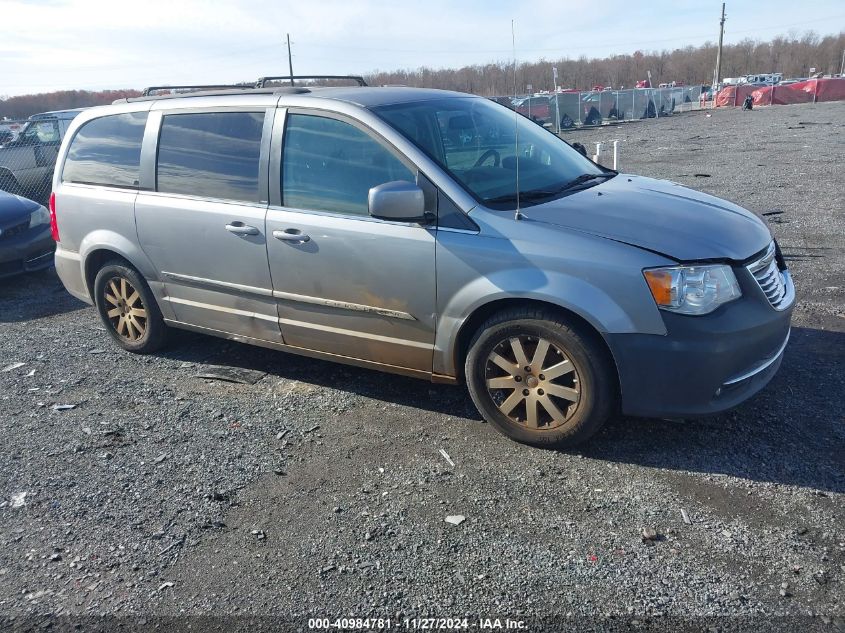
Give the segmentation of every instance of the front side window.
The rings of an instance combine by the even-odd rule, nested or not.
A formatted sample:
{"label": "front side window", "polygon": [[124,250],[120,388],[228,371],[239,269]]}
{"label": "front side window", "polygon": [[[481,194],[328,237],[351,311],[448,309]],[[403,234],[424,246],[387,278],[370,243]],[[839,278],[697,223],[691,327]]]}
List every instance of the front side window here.
{"label": "front side window", "polygon": [[159,141],[157,165],[157,191],[162,192],[250,202],[259,202],[259,177],[260,149],[264,116],[264,112],[213,112],[209,113],[170,114],[163,117]]}
{"label": "front side window", "polygon": [[368,193],[370,188],[392,181],[402,180],[415,182],[415,175],[386,148],[365,132],[348,123],[327,117],[291,113],[287,118],[284,142],[282,170],[283,203],[286,207],[361,215],[368,215]]}
{"label": "front side window", "polygon": [[70,146],[62,174],[63,182],[102,185],[126,188],[138,188],[139,182],[141,148],[147,117],[147,112],[139,112],[105,116],[85,123],[76,134]]}
{"label": "front side window", "polygon": [[38,120],[31,123],[27,128],[23,136],[25,144],[38,144],[57,143],[60,139],[58,127],[58,122],[55,120]]}
{"label": "front side window", "polygon": [[469,97],[448,98],[376,107],[372,110],[437,162],[480,202],[495,209],[513,209],[516,205],[517,179],[522,206],[543,202],[563,194],[565,186],[584,174],[592,175],[605,173],[559,138],[526,118],[505,107],[486,99]]}

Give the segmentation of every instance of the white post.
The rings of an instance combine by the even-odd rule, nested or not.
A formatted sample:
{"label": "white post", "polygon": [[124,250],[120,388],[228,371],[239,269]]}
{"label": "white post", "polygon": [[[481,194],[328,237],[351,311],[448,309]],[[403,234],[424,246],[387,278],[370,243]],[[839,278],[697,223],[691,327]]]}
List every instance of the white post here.
{"label": "white post", "polygon": [[618,171],[619,161],[619,155],[618,150],[619,140],[613,140],[613,169]]}
{"label": "white post", "polygon": [[593,162],[598,163],[600,163],[602,142],[597,142],[596,145],[596,153],[593,157]]}
{"label": "white post", "polygon": [[555,127],[557,130],[557,134],[560,136],[561,132],[559,111],[559,107],[557,95],[557,84],[558,72],[557,67],[553,67],[553,93],[555,101],[555,109],[556,123]]}

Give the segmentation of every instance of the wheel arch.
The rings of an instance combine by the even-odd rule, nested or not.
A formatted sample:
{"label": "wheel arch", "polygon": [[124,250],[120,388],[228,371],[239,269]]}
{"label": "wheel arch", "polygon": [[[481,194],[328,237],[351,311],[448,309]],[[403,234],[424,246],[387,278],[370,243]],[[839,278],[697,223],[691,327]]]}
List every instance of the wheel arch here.
{"label": "wheel arch", "polygon": [[456,337],[452,352],[452,361],[454,365],[456,378],[460,381],[464,380],[464,363],[473,337],[483,323],[493,315],[506,310],[516,308],[524,308],[545,309],[571,323],[590,336],[597,342],[606,353],[614,372],[614,378],[618,390],[619,384],[619,371],[610,347],[602,332],[589,320],[579,313],[555,303],[541,299],[523,298],[499,298],[477,307],[461,324]]}
{"label": "wheel arch", "polygon": [[94,277],[101,266],[110,259],[120,259],[139,272],[148,281],[158,281],[158,276],[152,264],[137,244],[119,233],[107,230],[99,230],[86,235],[79,247],[79,252],[81,257],[83,277],[89,293],[92,297]]}
{"label": "wheel arch", "polygon": [[136,268],[126,257],[114,250],[107,248],[97,248],[86,255],[83,265],[84,277],[89,296],[94,300],[93,291],[95,278],[99,270],[109,261],[120,261],[131,267]]}

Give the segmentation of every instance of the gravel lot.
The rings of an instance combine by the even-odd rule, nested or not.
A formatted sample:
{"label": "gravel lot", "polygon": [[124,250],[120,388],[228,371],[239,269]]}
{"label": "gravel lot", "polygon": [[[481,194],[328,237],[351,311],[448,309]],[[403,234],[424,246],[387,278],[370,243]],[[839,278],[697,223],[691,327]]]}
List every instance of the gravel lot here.
{"label": "gravel lot", "polygon": [[[793,270],[799,292],[793,335],[780,372],[768,388],[736,411],[708,419],[684,422],[619,418],[579,451],[551,452],[514,445],[481,421],[464,390],[321,362],[184,333],[165,353],[154,357],[132,357],[111,345],[93,310],[67,295],[53,272],[0,282],[0,368],[25,363],[0,375],[0,627],[40,626],[49,615],[145,616],[111,621],[107,628],[193,623],[194,630],[279,628],[307,629],[307,617],[473,617],[523,619],[529,630],[845,630],[845,198],[842,190],[845,102],[690,114],[599,130],[574,132],[566,138],[587,143],[621,138],[624,170],[665,178],[728,198],[766,215]],[[200,379],[197,374],[219,365],[259,371],[255,385]],[[157,620],[154,616],[240,616],[212,621]],[[658,539],[644,544],[643,528],[655,528]],[[460,526],[445,522],[446,515],[465,515]],[[247,621],[246,615],[276,618]]]}

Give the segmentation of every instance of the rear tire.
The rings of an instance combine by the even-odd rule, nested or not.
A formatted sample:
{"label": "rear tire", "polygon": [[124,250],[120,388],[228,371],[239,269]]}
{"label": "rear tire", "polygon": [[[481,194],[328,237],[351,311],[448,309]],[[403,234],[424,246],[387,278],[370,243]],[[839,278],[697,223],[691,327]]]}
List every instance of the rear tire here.
{"label": "rear tire", "polygon": [[518,308],[495,314],[481,326],[471,341],[465,364],[465,376],[471,397],[482,416],[498,430],[515,441],[539,447],[552,448],[570,447],[585,441],[597,432],[615,411],[617,402],[617,382],[612,360],[596,334],[546,309]]}
{"label": "rear tire", "polygon": [[167,329],[156,301],[147,283],[137,271],[121,260],[112,260],[103,265],[96,275],[94,283],[94,298],[99,315],[110,335],[119,346],[128,351],[140,354],[150,354],[162,348],[166,342]]}

